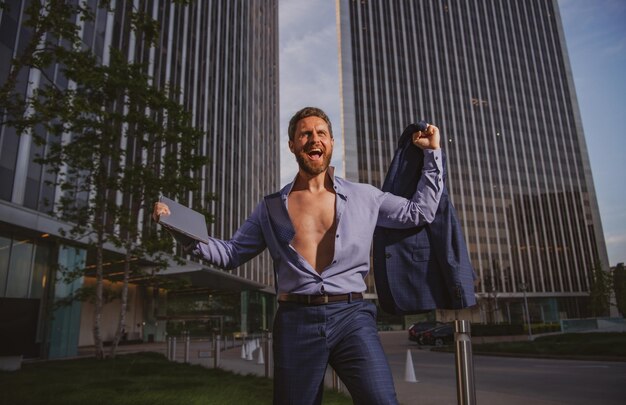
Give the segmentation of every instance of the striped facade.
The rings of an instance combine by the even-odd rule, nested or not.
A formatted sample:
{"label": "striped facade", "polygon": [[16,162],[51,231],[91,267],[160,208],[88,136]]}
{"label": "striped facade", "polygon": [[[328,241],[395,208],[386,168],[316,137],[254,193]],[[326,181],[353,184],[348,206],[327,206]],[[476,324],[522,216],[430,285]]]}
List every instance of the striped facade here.
{"label": "striped facade", "polygon": [[481,318],[489,317],[486,301],[496,299],[495,319],[509,321],[522,310],[516,304],[525,292],[532,302],[531,315],[532,320],[556,320],[564,313],[569,317],[586,315],[586,301],[590,288],[592,267],[599,261],[607,269],[608,260],[585,140],[558,8],[556,0],[405,0],[392,2],[372,0],[338,0],[343,130],[345,146],[346,178],[381,186],[394,151],[397,139],[407,124],[421,118],[440,126],[448,171],[447,186],[462,223],[472,262],[480,280],[476,291],[482,300]]}
{"label": "striped facade", "polygon": [[[209,234],[227,240],[248,216],[263,196],[276,190],[279,185],[278,20],[278,2],[274,0],[237,0],[194,1],[181,5],[169,0],[112,0],[110,11],[97,7],[97,0],[86,0],[95,16],[94,21],[78,21],[84,45],[92,50],[103,64],[107,64],[110,46],[122,50],[129,60],[145,63],[147,72],[158,87],[177,89],[176,98],[193,114],[193,124],[207,133],[197,149],[199,153],[210,157],[210,164],[201,172],[193,174],[202,182],[201,194],[194,196],[216,220],[209,226]],[[0,252],[0,298],[44,299],[45,293],[29,294],[41,288],[18,288],[10,282],[12,275],[20,272],[23,283],[46,285],[45,271],[36,269],[42,259],[38,252],[58,251],[65,242],[57,230],[64,225],[45,214],[50,209],[44,202],[58,199],[61,191],[46,183],[50,176],[42,166],[33,162],[33,157],[45,151],[27,136],[18,136],[13,128],[0,127],[0,217],[2,250],[13,252],[13,246],[30,246],[21,267]],[[12,57],[18,54],[32,33],[23,25],[25,1],[8,1],[9,9],[0,10],[0,78],[6,78]],[[264,254],[231,272],[228,279],[268,288],[274,285],[273,272],[269,255]],[[131,28],[130,9],[140,10],[160,23],[159,43],[148,47],[136,38]],[[59,87],[73,86],[63,76],[59,66],[53,66],[43,75],[33,69],[20,73],[18,90],[26,94],[51,77]],[[148,221],[150,213],[146,211],[140,221]],[[64,255],[57,252],[51,260]],[[117,201],[125,201],[122,195]]]}

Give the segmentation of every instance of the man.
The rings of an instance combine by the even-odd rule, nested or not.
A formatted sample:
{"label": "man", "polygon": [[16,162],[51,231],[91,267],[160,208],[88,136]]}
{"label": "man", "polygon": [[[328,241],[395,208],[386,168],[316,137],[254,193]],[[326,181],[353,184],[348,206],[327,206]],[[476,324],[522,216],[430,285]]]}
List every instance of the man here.
{"label": "man", "polygon": [[[334,175],[330,164],[334,143],[331,122],[322,110],[307,106],[295,114],[289,122],[289,147],[300,167],[294,180],[279,192],[265,197],[230,241],[211,239],[208,244],[196,243],[192,252],[222,268],[235,268],[268,248],[274,261],[279,306],[275,318],[273,331],[274,345],[274,404],[321,404],[324,374],[329,363],[346,385],[355,404],[396,404],[397,400],[390,370],[377,333],[375,304],[363,300],[362,294],[366,289],[364,279],[369,269],[370,248],[375,225],[397,228],[415,227],[432,222],[442,193],[440,137],[438,129],[431,125],[413,135],[413,143],[424,150],[423,172],[412,200],[384,193],[370,185],[349,182]],[[155,219],[170,212],[165,205],[156,203],[154,213]]]}

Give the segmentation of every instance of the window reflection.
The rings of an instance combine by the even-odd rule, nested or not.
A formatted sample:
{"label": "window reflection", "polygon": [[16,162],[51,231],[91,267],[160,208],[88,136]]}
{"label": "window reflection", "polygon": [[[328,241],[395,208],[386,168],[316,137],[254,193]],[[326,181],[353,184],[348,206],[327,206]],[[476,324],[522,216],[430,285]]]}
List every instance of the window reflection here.
{"label": "window reflection", "polygon": [[11,252],[9,264],[9,272],[7,280],[6,296],[13,298],[28,298],[30,276],[32,265],[33,244],[31,240],[25,239],[23,240],[14,240]]}
{"label": "window reflection", "polygon": [[0,236],[0,297],[4,296],[5,292],[8,273],[8,267],[10,255],[11,239]]}
{"label": "window reflection", "polygon": [[51,251],[50,244],[23,237],[5,235],[0,237],[0,297],[15,298],[34,298],[38,299],[43,296]]}
{"label": "window reflection", "polygon": [[46,275],[48,268],[48,261],[50,253],[50,249],[47,245],[37,244],[36,247],[31,283],[30,298],[41,298],[45,287]]}

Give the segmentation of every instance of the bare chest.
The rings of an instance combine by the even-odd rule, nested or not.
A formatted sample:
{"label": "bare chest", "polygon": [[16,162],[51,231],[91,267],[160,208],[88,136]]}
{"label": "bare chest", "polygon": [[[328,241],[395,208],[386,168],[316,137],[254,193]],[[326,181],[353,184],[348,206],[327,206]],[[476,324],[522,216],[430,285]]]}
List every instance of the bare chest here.
{"label": "bare chest", "polygon": [[314,269],[320,273],[332,261],[334,254],[336,226],[335,209],[335,194],[330,192],[315,195],[308,193],[291,193],[288,201],[288,212],[295,231],[295,235],[291,245],[303,258],[309,262]]}
{"label": "bare chest", "polygon": [[296,233],[307,234],[324,234],[331,230],[334,231],[335,221],[335,194],[331,193],[325,193],[321,195],[314,195],[293,193],[289,198],[288,203],[288,210],[291,221],[295,229]]}

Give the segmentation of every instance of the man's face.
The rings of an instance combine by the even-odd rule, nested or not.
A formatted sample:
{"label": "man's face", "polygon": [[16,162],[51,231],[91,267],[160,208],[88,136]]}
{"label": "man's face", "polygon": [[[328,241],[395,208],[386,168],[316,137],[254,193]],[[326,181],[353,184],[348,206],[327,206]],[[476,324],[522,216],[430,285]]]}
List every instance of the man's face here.
{"label": "man's face", "polygon": [[324,172],[330,164],[334,142],[334,140],[331,136],[328,126],[323,119],[315,116],[311,116],[302,119],[297,123],[293,140],[289,140],[289,147],[291,151],[295,156],[301,170],[311,175],[316,175]]}

